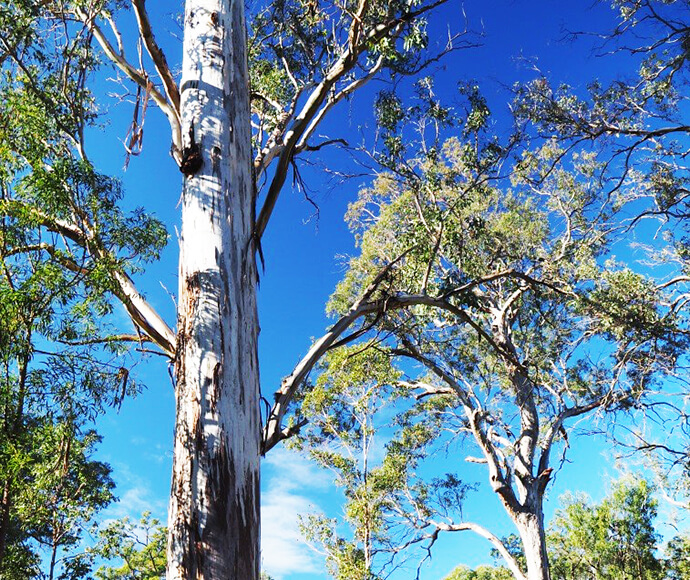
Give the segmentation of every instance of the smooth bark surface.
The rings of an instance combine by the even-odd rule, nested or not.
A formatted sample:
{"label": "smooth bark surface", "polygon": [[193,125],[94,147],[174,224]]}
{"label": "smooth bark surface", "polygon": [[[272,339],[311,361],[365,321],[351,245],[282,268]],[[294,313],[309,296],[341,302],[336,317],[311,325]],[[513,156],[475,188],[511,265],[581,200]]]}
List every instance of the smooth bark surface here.
{"label": "smooth bark surface", "polygon": [[256,271],[252,238],[252,192],[248,80],[246,64],[244,3],[230,0],[191,0],[186,3],[183,72],[181,88],[183,139],[182,159],[197,151],[203,160],[200,169],[186,175],[182,203],[178,337],[176,368],[177,416],[172,487],[169,517],[168,580],[256,580],[259,574],[259,383],[257,357]]}
{"label": "smooth bark surface", "polygon": [[541,506],[533,506],[532,513],[525,513],[518,515],[515,519],[525,552],[525,556],[527,567],[527,576],[528,580],[550,580],[549,565],[544,528],[543,515],[541,512]]}

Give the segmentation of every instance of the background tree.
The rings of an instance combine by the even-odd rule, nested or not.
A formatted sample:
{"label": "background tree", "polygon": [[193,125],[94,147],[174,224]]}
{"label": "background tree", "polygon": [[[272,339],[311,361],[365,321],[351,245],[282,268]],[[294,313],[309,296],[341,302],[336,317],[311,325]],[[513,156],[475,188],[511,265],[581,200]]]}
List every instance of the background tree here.
{"label": "background tree", "polygon": [[356,319],[361,325],[344,342],[370,333],[372,344],[383,343],[392,357],[406,362],[407,382],[416,389],[417,424],[431,425],[437,434],[452,433],[481,454],[467,459],[487,466],[489,483],[519,531],[527,566],[526,575],[498,538],[488,530],[470,521],[450,524],[427,517],[424,526],[429,532],[475,530],[494,544],[516,578],[547,579],[549,571],[542,503],[554,467],[550,455],[555,447],[566,453],[568,421],[597,413],[612,416],[637,404],[650,389],[656,372],[671,369],[682,343],[676,340],[674,313],[663,309],[661,291],[643,276],[605,261],[608,245],[616,238],[613,226],[618,199],[599,196],[595,159],[582,155],[571,170],[552,170],[535,189],[532,177],[562,152],[551,144],[524,158],[513,173],[512,185],[500,180],[501,148],[482,134],[489,115],[480,98],[473,94],[473,111],[465,122],[463,137],[422,145],[420,155],[404,164],[398,173],[382,174],[373,187],[364,189],[349,211],[350,224],[358,235],[361,255],[351,260],[348,273],[332,298],[331,309],[342,317],[314,348],[323,348]]}
{"label": "background tree", "polygon": [[[302,402],[301,408],[310,425],[299,434],[296,444],[307,450],[317,464],[335,472],[336,482],[345,494],[344,522],[321,515],[312,514],[301,521],[302,532],[308,541],[326,555],[326,565],[331,576],[336,579],[371,580],[380,577],[376,574],[375,557],[389,545],[389,524],[386,520],[388,489],[383,485],[374,455],[382,444],[380,414],[388,401],[389,385],[394,382],[399,374],[391,366],[387,356],[372,351],[359,355],[355,349],[342,348],[326,356],[328,371],[321,374]],[[402,473],[396,474],[396,481],[404,480],[407,466],[401,465]],[[353,531],[349,539],[342,530],[345,521]],[[352,363],[351,358],[359,358],[357,363]]]}
{"label": "background tree", "polygon": [[688,576],[690,572],[690,539],[686,533],[685,535],[677,536],[668,542],[665,551],[666,558],[664,562],[666,577],[669,580],[680,580]]}
{"label": "background tree", "polygon": [[390,421],[405,389],[400,380],[401,372],[392,367],[390,353],[384,350],[356,347],[341,347],[326,354],[319,377],[305,394],[300,407],[304,418],[310,420],[294,443],[307,451],[317,464],[336,473],[336,485],[341,486],[345,496],[344,517],[331,519],[321,514],[312,514],[302,520],[302,530],[307,540],[326,556],[326,564],[331,576],[339,580],[372,580],[383,577],[397,566],[410,559],[409,548],[431,538],[419,531],[420,514],[449,517],[460,512],[463,499],[469,487],[452,474],[425,483],[416,474],[425,457],[434,434],[423,425],[408,425],[403,417]]}
{"label": "background tree", "polygon": [[[166,239],[162,224],[139,211],[123,212],[117,205],[123,193],[117,181],[97,173],[84,155],[84,132],[95,119],[84,83],[95,67],[84,28],[73,29],[65,20],[38,20],[37,3],[21,2],[0,6],[0,47],[2,70],[0,89],[0,279],[0,438],[2,502],[0,506],[0,568],[11,577],[83,577],[89,570],[89,560],[80,555],[83,528],[113,497],[109,466],[91,459],[98,439],[90,423],[108,407],[119,405],[125,396],[136,394],[137,384],[129,378],[130,361],[123,356],[125,342],[145,343],[143,335],[115,333],[110,324],[114,295],[126,299],[117,280],[125,283],[142,262],[156,258]],[[49,569],[39,572],[42,561]]]}
{"label": "background tree", "polygon": [[[645,579],[670,579],[682,578],[686,564],[686,539],[682,537],[673,538],[662,550],[661,539],[655,528],[657,517],[657,501],[653,496],[654,489],[643,479],[626,478],[615,483],[609,494],[597,504],[585,497],[568,494],[560,498],[561,507],[550,524],[547,537],[552,577],[556,580],[579,580],[602,579],[610,580]],[[506,568],[480,566],[473,570],[461,564],[445,580],[489,580],[514,578]],[[516,559],[521,559],[520,548],[518,544],[511,549]],[[510,544],[512,538],[506,538],[503,543]]]}
{"label": "background tree", "polygon": [[548,540],[553,569],[553,577],[559,579],[601,578],[614,580],[655,579],[665,578],[662,562],[656,556],[660,538],[653,527],[657,514],[657,503],[652,496],[652,489],[646,481],[623,480],[616,485],[608,497],[596,506],[582,498],[567,498],[565,507],[554,518],[549,533]]}
{"label": "background tree", "polygon": [[505,568],[500,567],[498,568],[484,565],[473,569],[463,565],[460,565],[451,572],[444,580],[512,580],[514,577],[510,571]]}
{"label": "background tree", "polygon": [[48,570],[43,576],[49,580],[60,579],[70,580],[87,577],[91,570],[91,562],[81,543],[84,539],[83,535],[93,521],[94,516],[114,500],[113,492],[114,483],[110,477],[110,466],[89,457],[94,453],[96,443],[101,440],[93,431],[80,435],[76,432],[75,425],[62,423],[49,430],[41,429],[40,438],[39,458],[30,474],[22,483],[23,487],[15,500],[18,517],[27,528],[28,535],[43,548],[48,556]]}
{"label": "background tree", "polygon": [[100,559],[121,561],[121,565],[111,566],[101,566],[96,572],[96,577],[100,580],[155,580],[165,578],[167,529],[156,519],[150,517],[150,513],[145,512],[138,522],[133,523],[127,517],[109,523],[98,532],[98,541],[95,547],[91,550],[92,555]]}
{"label": "background tree", "polygon": [[[0,433],[0,484],[3,490],[0,508],[0,570],[19,577],[36,577],[41,554],[49,566],[44,577],[55,578],[59,571],[64,577],[77,578],[88,572],[88,564],[77,556],[84,525],[113,499],[109,467],[90,458],[99,439],[88,424],[108,406],[119,404],[123,396],[135,393],[135,382],[126,380],[128,373],[118,353],[118,339],[104,340],[108,350],[92,351],[84,342],[98,341],[91,332],[94,322],[107,304],[100,299],[91,299],[86,267],[81,275],[53,263],[48,247],[49,235],[43,238],[31,215],[20,212],[16,218],[4,217],[1,232],[3,267],[0,277],[0,315],[4,318],[0,336]],[[27,179],[14,184],[24,195],[41,195],[50,200],[50,191],[37,187]],[[9,183],[5,182],[3,204],[15,202]]]}
{"label": "background tree", "polygon": [[[688,169],[685,153],[689,128],[685,103],[688,97],[687,36],[690,14],[686,0],[616,0],[610,4],[619,17],[614,30],[598,34],[603,40],[597,51],[604,58],[618,58],[630,68],[611,81],[593,78],[585,90],[565,85],[554,86],[546,75],[517,88],[515,109],[523,132],[539,140],[557,139],[565,151],[563,157],[553,160],[554,165],[570,158],[566,151],[574,154],[586,150],[595,152],[601,162],[599,177],[602,188],[610,192],[622,193],[632,203],[629,208],[632,223],[653,221],[654,235],[645,236],[650,261],[662,267],[664,274],[655,281],[660,288],[674,289],[675,299],[670,302],[678,316],[687,319],[688,245]],[[686,393],[681,381],[674,394],[667,388],[666,407],[657,406],[636,423],[647,426],[631,432],[625,428],[614,434],[618,443],[647,451],[671,499],[686,504],[687,484],[685,480],[686,444],[688,433],[687,410],[683,401]],[[590,31],[573,31],[573,39],[585,35]],[[679,442],[668,436],[672,425]]]}
{"label": "background tree", "polygon": [[13,453],[6,465],[11,472],[5,475],[10,491],[6,522],[5,552],[0,563],[0,574],[8,578],[36,578],[74,580],[87,577],[91,570],[91,560],[85,549],[84,534],[92,524],[96,514],[114,500],[109,466],[92,459],[96,443],[101,439],[93,432],[79,433],[73,424],[41,418],[33,421],[31,427],[25,430],[22,445],[15,439],[4,446],[4,452],[13,445]]}

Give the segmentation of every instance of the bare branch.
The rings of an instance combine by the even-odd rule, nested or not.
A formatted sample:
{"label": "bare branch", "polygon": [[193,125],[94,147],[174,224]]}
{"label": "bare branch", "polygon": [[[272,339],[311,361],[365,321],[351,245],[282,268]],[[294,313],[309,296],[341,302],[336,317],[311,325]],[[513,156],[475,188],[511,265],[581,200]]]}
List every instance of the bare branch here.
{"label": "bare branch", "polygon": [[599,397],[587,404],[568,408],[560,412],[547,428],[546,433],[541,444],[541,454],[538,465],[538,472],[542,472],[549,467],[549,459],[550,453],[555,437],[564,430],[564,423],[567,419],[584,415],[598,408],[612,405],[623,401],[630,398],[629,394],[624,392],[622,393],[614,394],[612,390]]}
{"label": "bare branch", "polygon": [[383,66],[384,60],[382,55],[376,63],[364,77],[357,79],[348,85],[336,94],[328,99],[325,105],[314,118],[300,140],[295,149],[298,152],[305,149],[308,149],[307,142],[328,112],[339,102],[347,96],[351,94],[376,76]]}
{"label": "bare branch", "polygon": [[330,145],[339,144],[345,147],[349,146],[348,145],[347,141],[343,139],[331,139],[324,141],[315,145],[305,145],[304,150],[312,152],[321,150],[321,149]]}
{"label": "bare branch", "polygon": [[[356,66],[359,56],[371,46],[401,26],[445,3],[448,0],[438,0],[428,5],[377,25],[365,34],[361,32],[356,16],[351,25],[349,40],[350,44],[340,57],[331,67],[322,80],[312,91],[309,97],[285,134],[276,169],[255,225],[255,237],[261,239],[286,179],[292,159],[305,134],[311,134],[316,126],[311,123],[320,113],[320,109],[335,85]],[[361,0],[359,9],[366,10],[367,4],[366,0]]]}
{"label": "bare branch", "polygon": [[106,20],[110,26],[114,36],[115,36],[118,48],[118,52],[121,57],[125,58],[124,46],[121,33],[120,32],[112,17],[108,16],[107,15]]}
{"label": "bare branch", "polygon": [[322,338],[315,342],[307,354],[298,364],[290,375],[283,380],[280,389],[274,394],[275,402],[268,416],[263,436],[262,450],[264,454],[283,439],[282,420],[297,389],[318,361],[331,347],[338,338],[357,320],[361,317],[381,310],[385,305],[385,301],[381,300],[370,303],[366,302],[376,290],[380,284],[392,269],[407,253],[406,252],[384,267],[365,290],[361,297],[354,303],[347,315],[341,318]]}
{"label": "bare branch", "polygon": [[436,526],[438,530],[453,532],[472,531],[484,538],[488,540],[501,555],[505,561],[507,566],[513,574],[517,580],[527,580],[527,578],[522,572],[516,561],[505,547],[499,538],[483,527],[470,522],[465,522],[457,524],[451,524],[431,522],[432,525]]}
{"label": "bare branch", "polygon": [[146,47],[148,53],[152,60],[165,89],[166,94],[173,110],[177,112],[179,119],[180,103],[180,96],[178,87],[169,68],[165,55],[155,39],[150,23],[144,0],[131,0],[137,20],[140,34]]}
{"label": "bare branch", "polygon": [[[89,15],[81,9],[77,9],[76,14],[93,33],[95,38],[110,61],[116,66],[131,80],[144,89],[148,89],[149,83],[148,75],[139,71],[115,50],[95,20],[95,15]],[[168,119],[172,132],[173,154],[177,162],[181,163],[182,140],[179,113],[179,95],[177,108],[157,89],[154,87],[150,89],[150,96]]]}

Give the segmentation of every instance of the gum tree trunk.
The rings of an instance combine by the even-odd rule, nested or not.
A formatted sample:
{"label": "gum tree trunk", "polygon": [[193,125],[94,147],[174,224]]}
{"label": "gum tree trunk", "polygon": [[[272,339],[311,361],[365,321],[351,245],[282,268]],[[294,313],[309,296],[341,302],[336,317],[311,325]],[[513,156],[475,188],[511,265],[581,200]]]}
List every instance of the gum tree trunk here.
{"label": "gum tree trunk", "polygon": [[172,487],[169,513],[168,580],[257,580],[259,575],[259,385],[257,358],[256,268],[252,241],[253,219],[249,104],[244,3],[236,0],[186,0],[183,69],[181,89],[182,130],[185,140],[182,154],[185,176],[183,193],[176,368],[176,396],[177,414]]}
{"label": "gum tree trunk", "polygon": [[543,516],[539,513],[523,513],[518,515],[515,521],[518,528],[524,549],[527,568],[527,576],[528,580],[550,580],[550,574],[543,522]]}
{"label": "gum tree trunk", "polygon": [[509,516],[517,528],[522,544],[527,569],[525,577],[511,568],[515,577],[528,580],[551,580],[542,507],[543,495],[542,481],[538,478],[523,490],[525,494],[520,501],[509,490],[498,494]]}

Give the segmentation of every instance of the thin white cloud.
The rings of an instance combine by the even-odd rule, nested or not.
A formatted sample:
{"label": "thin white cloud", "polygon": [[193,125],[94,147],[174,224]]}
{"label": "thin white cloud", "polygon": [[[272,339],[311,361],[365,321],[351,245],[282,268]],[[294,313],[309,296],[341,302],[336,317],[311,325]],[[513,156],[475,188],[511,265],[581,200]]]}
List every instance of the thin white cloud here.
{"label": "thin white cloud", "polygon": [[312,461],[299,452],[293,451],[284,447],[280,447],[270,452],[263,461],[264,465],[270,468],[267,488],[277,487],[281,489],[301,489],[305,486],[315,490],[324,490],[329,488],[333,481],[332,475],[320,468]]}
{"label": "thin white cloud", "polygon": [[117,484],[116,491],[119,501],[112,504],[102,513],[103,518],[109,520],[127,517],[135,521],[139,520],[143,512],[148,511],[155,517],[165,522],[167,518],[167,500],[158,496],[151,487],[150,481],[133,472],[127,464],[120,462],[112,462],[113,474]]}
{"label": "thin white cloud", "polygon": [[132,520],[136,521],[141,517],[142,513],[147,511],[152,513],[155,517],[159,517],[165,513],[165,502],[155,497],[150,489],[146,486],[130,487],[120,494],[119,501],[111,505],[104,511],[104,515],[108,518],[113,519],[119,519],[124,517],[128,517]]}
{"label": "thin white cloud", "polygon": [[314,511],[314,505],[305,497],[287,492],[272,491],[264,495],[262,506],[262,536],[261,540],[262,550],[262,566],[271,576],[280,579],[290,574],[297,573],[302,574],[319,572],[323,567],[314,551],[305,544],[300,532],[298,524],[298,514],[305,514]]}
{"label": "thin white cloud", "polygon": [[299,516],[322,511],[313,500],[314,491],[325,491],[332,483],[332,478],[304,457],[294,452],[281,448],[270,453],[265,461],[265,472],[266,482],[261,504],[262,532],[262,568],[275,578],[280,580],[291,574],[316,574],[324,570],[324,565],[321,557],[305,543],[299,529]]}

